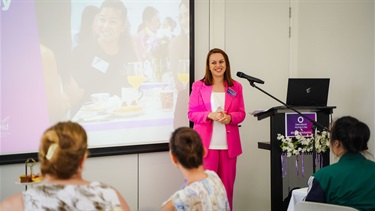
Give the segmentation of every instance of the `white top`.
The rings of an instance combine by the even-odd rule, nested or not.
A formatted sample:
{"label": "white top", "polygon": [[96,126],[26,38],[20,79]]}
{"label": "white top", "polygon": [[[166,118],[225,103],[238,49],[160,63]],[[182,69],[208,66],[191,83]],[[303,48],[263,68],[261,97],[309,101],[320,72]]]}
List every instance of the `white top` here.
{"label": "white top", "polygon": [[172,200],[175,210],[180,211],[194,210],[209,211],[230,211],[228,199],[226,194],[226,190],[221,180],[215,172],[209,170],[205,170],[205,172],[208,176],[207,178],[199,181],[194,182],[186,186],[182,189],[174,193],[163,205],[170,200]]}
{"label": "white top", "polygon": [[[214,120],[213,125],[213,131],[209,149],[224,150],[228,149],[226,131],[225,124],[222,124]],[[211,97],[211,107],[212,111],[224,111],[225,93],[226,92],[212,92]]]}
{"label": "white top", "polygon": [[112,187],[99,182],[92,182],[87,185],[62,185],[42,183],[41,185],[37,185],[23,192],[23,198],[25,209],[34,211],[39,210],[120,210],[121,206],[120,201],[115,190]]}

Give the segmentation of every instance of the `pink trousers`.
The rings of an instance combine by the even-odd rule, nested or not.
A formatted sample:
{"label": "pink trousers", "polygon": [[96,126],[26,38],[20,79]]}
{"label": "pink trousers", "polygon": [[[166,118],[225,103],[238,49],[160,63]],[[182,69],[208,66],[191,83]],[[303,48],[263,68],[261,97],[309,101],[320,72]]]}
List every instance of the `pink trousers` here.
{"label": "pink trousers", "polygon": [[228,151],[226,150],[208,150],[208,154],[207,155],[204,159],[204,167],[205,169],[215,171],[221,179],[225,187],[230,207],[230,210],[233,210],[233,195],[234,185],[236,174],[236,169],[237,157],[231,159],[228,155]]}

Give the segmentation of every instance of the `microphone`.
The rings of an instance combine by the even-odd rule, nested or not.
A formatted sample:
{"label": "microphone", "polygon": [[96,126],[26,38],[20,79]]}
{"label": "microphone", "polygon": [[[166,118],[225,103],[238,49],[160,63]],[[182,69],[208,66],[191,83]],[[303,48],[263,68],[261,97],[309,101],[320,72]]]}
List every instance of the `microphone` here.
{"label": "microphone", "polygon": [[238,77],[247,79],[250,83],[255,83],[253,82],[257,83],[264,84],[264,81],[254,77],[248,75],[242,72],[238,71],[237,74]]}

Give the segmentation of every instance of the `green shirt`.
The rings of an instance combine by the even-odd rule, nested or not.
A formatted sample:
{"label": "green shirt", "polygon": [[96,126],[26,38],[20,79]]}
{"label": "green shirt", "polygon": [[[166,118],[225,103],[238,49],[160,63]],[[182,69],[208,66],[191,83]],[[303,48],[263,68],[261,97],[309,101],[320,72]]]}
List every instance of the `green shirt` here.
{"label": "green shirt", "polygon": [[339,162],[325,167],[316,172],[309,180],[309,187],[308,194],[305,200],[347,206],[362,210],[375,210],[375,162],[369,160],[359,153],[346,153],[340,158]]}

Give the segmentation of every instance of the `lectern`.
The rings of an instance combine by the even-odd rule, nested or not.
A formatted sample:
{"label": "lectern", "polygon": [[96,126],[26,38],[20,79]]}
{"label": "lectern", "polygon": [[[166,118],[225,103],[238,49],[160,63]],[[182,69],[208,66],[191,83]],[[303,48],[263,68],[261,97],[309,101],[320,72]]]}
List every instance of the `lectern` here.
{"label": "lectern", "polygon": [[[271,192],[271,211],[278,211],[282,210],[283,206],[283,185],[282,170],[281,157],[282,151],[280,147],[280,142],[277,138],[277,134],[285,134],[285,113],[295,113],[294,111],[288,108],[283,106],[273,107],[265,111],[254,115],[258,120],[262,120],[266,118],[270,118],[270,142],[258,142],[258,148],[270,151]],[[337,108],[334,106],[326,106],[322,107],[292,107],[302,113],[307,112],[316,112],[316,121],[320,124],[328,128],[329,128],[330,118],[334,108]],[[323,166],[329,165],[329,152],[323,153]],[[312,168],[314,164],[305,164],[305,168]]]}

